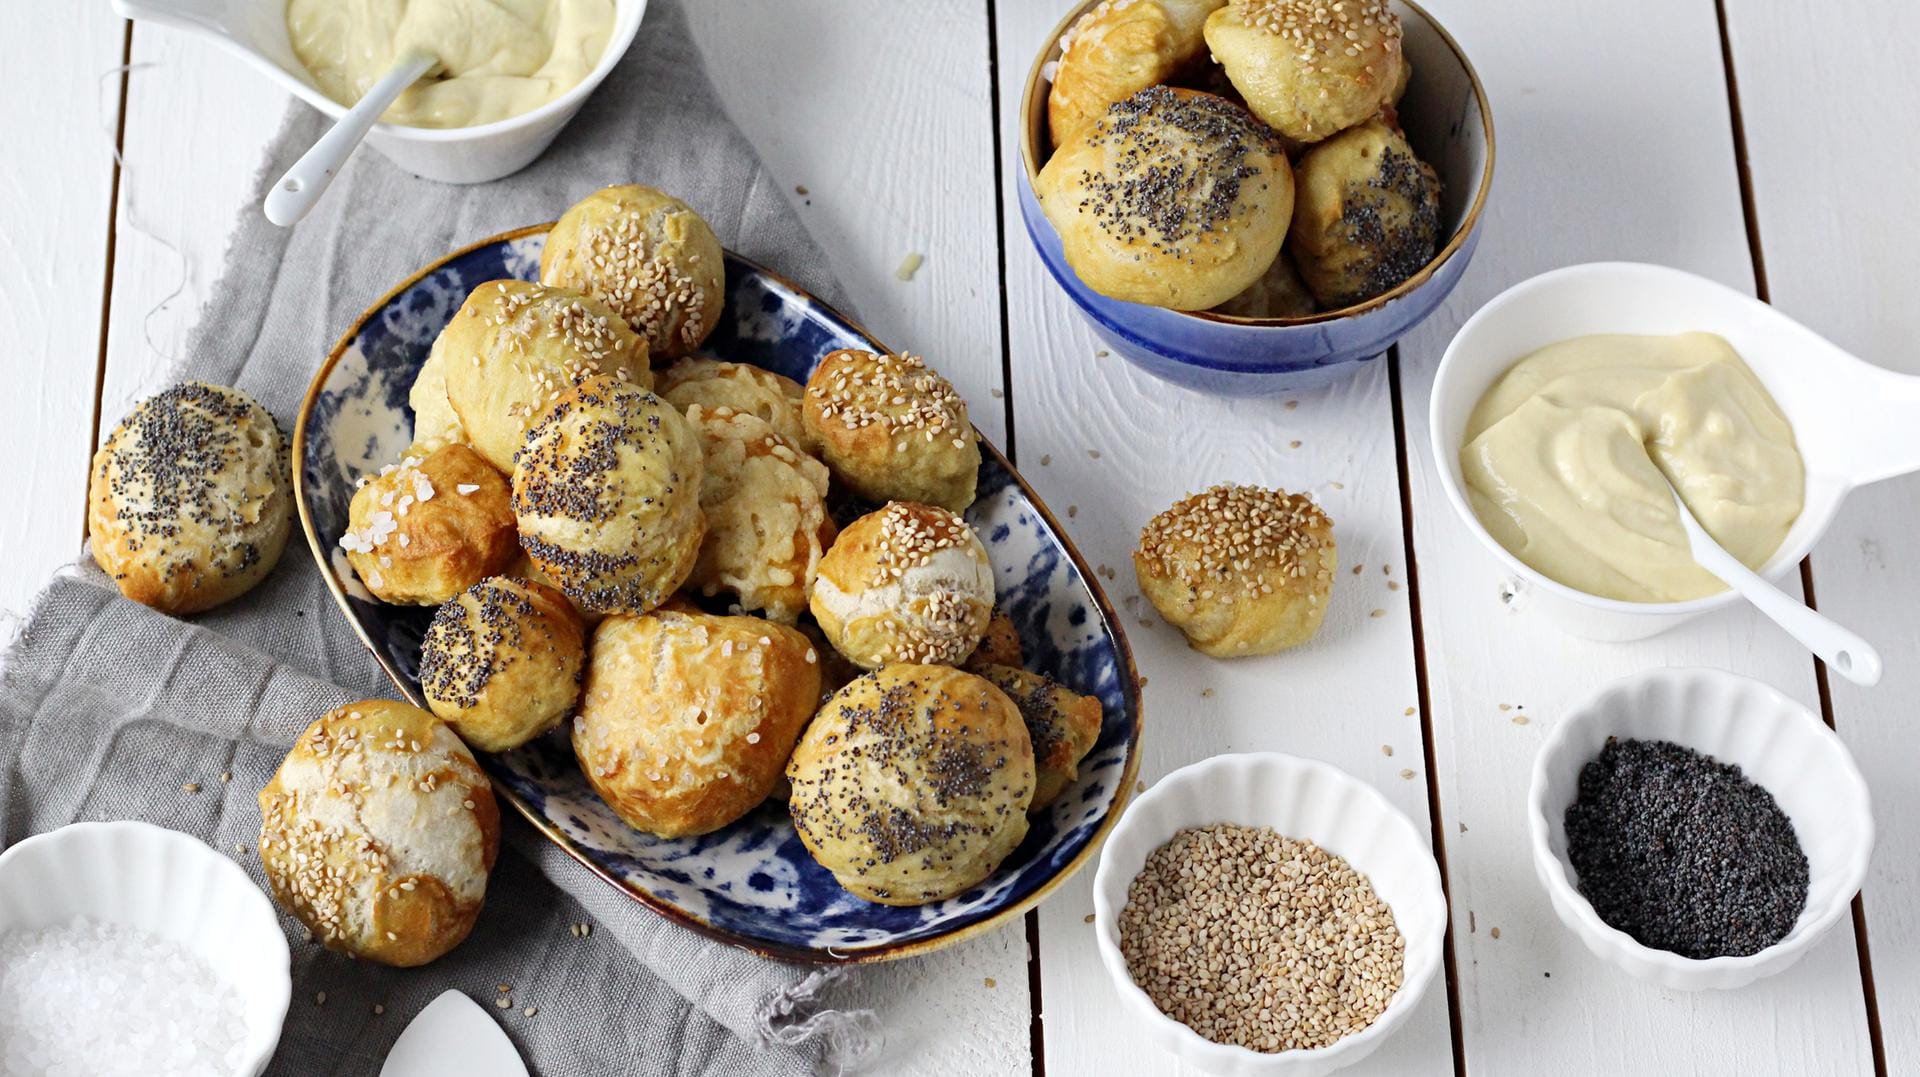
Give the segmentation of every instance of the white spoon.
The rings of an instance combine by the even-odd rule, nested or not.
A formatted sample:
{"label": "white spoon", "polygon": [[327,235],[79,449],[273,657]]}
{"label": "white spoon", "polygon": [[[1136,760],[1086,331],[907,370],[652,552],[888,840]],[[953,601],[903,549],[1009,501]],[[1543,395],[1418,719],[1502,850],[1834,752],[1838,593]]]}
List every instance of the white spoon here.
{"label": "white spoon", "polygon": [[380,1072],[380,1077],[528,1077],[528,1071],[498,1023],[467,996],[456,990],[447,990],[415,1016],[393,1046]]}
{"label": "white spoon", "polygon": [[266,217],[277,226],[291,227],[308,213],[376,121],[400,94],[439,62],[430,53],[412,52],[402,57],[371,89],[276,182],[266,195],[263,208]]}
{"label": "white spoon", "polygon": [[1669,481],[1680,523],[1685,531],[1694,561],[1740,594],[1825,663],[1856,684],[1871,687],[1879,681],[1883,671],[1882,659],[1875,648],[1861,637],[1780,590],[1721,547],[1699,523]]}

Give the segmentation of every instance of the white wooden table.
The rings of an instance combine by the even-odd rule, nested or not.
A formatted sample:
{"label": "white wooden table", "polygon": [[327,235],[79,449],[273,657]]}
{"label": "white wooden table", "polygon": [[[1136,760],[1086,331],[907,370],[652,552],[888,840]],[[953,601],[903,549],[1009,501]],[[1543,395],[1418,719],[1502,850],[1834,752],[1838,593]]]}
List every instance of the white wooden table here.
{"label": "white wooden table", "polygon": [[[1610,257],[1671,263],[1756,292],[1864,356],[1911,370],[1920,212],[1910,191],[1920,163],[1920,77],[1908,58],[1920,8],[1877,0],[1428,0],[1479,67],[1498,123],[1498,170],[1476,262],[1451,300],[1383,363],[1337,389],[1266,402],[1216,400],[1158,384],[1104,353],[1033,255],[1014,208],[1014,112],[1028,64],[1065,0],[734,0],[690,6],[722,96],[799,206],[868,324],[883,340],[929,354],[974,403],[974,419],[1011,451],[1094,564],[1112,566],[1146,688],[1145,778],[1224,750],[1279,749],[1327,759],[1374,783],[1433,833],[1453,908],[1448,974],[1368,1069],[1392,1074],[1920,1073],[1920,840],[1905,824],[1920,808],[1911,731],[1920,673],[1920,482],[1895,482],[1857,494],[1802,573],[1821,605],[1871,637],[1887,656],[1887,681],[1872,692],[1824,679],[1811,660],[1750,613],[1726,613],[1641,645],[1597,645],[1567,639],[1501,596],[1504,581],[1444,505],[1426,449],[1425,399],[1435,361],[1460,320],[1510,282],[1560,264]],[[223,53],[168,30],[128,29],[99,1],[8,0],[0,6],[0,373],[0,609],[21,613],[44,576],[79,550],[87,459],[100,430],[159,382],[212,289],[226,238],[286,100]],[[1650,987],[1601,965],[1559,926],[1535,882],[1524,839],[1523,798],[1531,757],[1563,709],[1611,678],[1652,665],[1717,665],[1763,678],[1828,715],[1868,773],[1882,830],[1871,877],[1853,915],[1789,973],[1730,994],[1685,995]],[[1018,927],[860,980],[852,1003],[878,1006],[890,1030],[880,1073],[1133,1074],[1171,1069],[1120,1016],[1091,942],[1089,870]],[[1285,655],[1223,664],[1193,655],[1139,603],[1126,556],[1141,522],[1182,493],[1231,478],[1315,491],[1337,521],[1343,561],[1366,569],[1338,579],[1329,621],[1314,644]],[[927,257],[911,283],[893,275],[910,251]]]}

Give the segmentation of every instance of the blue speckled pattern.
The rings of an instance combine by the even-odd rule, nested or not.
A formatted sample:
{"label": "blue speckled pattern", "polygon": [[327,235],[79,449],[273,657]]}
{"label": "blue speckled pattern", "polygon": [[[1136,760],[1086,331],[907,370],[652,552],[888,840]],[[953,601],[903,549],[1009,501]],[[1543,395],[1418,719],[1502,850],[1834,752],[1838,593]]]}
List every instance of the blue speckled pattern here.
{"label": "blue speckled pattern", "polygon": [[[821,960],[872,958],[910,950],[1012,910],[1075,863],[1124,799],[1138,724],[1138,701],[1125,648],[1068,549],[998,453],[986,452],[976,501],[966,514],[993,558],[1001,605],[1017,624],[1030,667],[1103,701],[1103,731],[1073,787],[1036,819],[1025,842],[984,884],[952,900],[912,908],[869,903],[848,893],[805,852],[781,804],[772,801],[720,833],[668,841],[634,831],[603,804],[585,783],[563,729],[512,753],[479,756],[499,785],[571,852],[642,900],[735,943],[782,956]],[[421,701],[416,678],[420,642],[433,611],[372,602],[337,549],[357,477],[398,457],[410,441],[409,389],[436,336],[474,286],[498,278],[536,279],[544,233],[488,243],[454,256],[372,311],[318,386],[304,418],[303,452],[296,461],[312,538],[339,585],[346,610],[408,698]],[[729,255],[727,309],[705,350],[803,380],[821,357],[836,348],[878,346],[835,312],[753,265]],[[839,505],[843,517],[862,507]]]}

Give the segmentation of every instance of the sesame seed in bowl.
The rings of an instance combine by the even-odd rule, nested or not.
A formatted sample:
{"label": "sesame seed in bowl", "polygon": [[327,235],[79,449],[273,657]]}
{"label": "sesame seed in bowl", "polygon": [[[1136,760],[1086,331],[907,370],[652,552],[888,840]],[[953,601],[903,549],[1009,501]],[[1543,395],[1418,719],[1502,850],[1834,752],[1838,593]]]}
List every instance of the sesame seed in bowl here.
{"label": "sesame seed in bowl", "polygon": [[[1221,755],[1169,773],[1130,806],[1107,842],[1094,881],[1096,944],[1122,1004],[1153,1044],[1207,1072],[1225,1075],[1311,1077],[1347,1067],[1370,1055],[1414,1011],[1441,965],[1447,914],[1439,873],[1423,832],[1372,787],[1325,763],[1276,752]],[[1274,929],[1281,916],[1288,923],[1313,925],[1306,933]]]}

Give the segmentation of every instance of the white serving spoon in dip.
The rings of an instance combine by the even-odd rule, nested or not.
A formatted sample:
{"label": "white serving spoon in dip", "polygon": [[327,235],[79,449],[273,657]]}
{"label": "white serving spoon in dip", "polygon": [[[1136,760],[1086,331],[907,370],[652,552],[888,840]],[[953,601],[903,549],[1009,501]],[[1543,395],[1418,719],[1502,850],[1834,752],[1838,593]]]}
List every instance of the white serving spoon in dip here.
{"label": "white serving spoon in dip", "polygon": [[433,68],[439,59],[429,53],[417,50],[404,56],[325,134],[267,191],[262,208],[267,219],[278,226],[291,227],[308,213],[378,119],[402,92]]}
{"label": "white serving spoon in dip", "polygon": [[1677,513],[1695,562],[1732,588],[1820,659],[1854,683],[1871,688],[1880,680],[1884,668],[1878,651],[1863,638],[1780,590],[1727,551],[1705,530],[1669,481]]}

